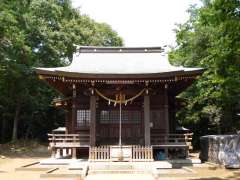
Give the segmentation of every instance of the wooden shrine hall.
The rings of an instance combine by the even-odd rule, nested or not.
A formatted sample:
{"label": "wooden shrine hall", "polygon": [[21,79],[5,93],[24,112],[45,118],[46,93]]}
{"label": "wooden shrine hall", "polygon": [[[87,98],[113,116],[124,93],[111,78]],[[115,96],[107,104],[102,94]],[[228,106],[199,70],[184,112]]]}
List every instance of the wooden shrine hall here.
{"label": "wooden shrine hall", "polygon": [[49,134],[50,146],[52,149],[52,154],[55,158],[57,151],[60,155],[67,154],[71,154],[74,158],[81,157],[81,152],[87,149],[89,160],[93,161],[98,160],[113,160],[146,161],[155,159],[160,154],[166,158],[170,158],[170,154],[176,149],[181,149],[185,153],[185,158],[190,147],[191,134],[176,133],[176,112],[183,106],[184,102],[176,97],[180,93],[190,86],[203,71],[201,68],[189,68],[172,66],[169,62],[161,47],[141,47],[137,48],[117,47],[87,47],[79,47],[73,57],[71,64],[65,67],[45,68],[36,68],[36,72],[40,78],[61,93],[62,98],[58,98],[53,101],[54,105],[64,109],[66,113],[65,129],[64,133],[53,133]]}

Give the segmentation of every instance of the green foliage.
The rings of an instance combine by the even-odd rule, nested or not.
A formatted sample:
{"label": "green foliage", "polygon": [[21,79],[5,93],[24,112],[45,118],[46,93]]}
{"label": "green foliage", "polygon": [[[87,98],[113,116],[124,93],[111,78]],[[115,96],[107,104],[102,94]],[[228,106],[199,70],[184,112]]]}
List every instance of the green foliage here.
{"label": "green foliage", "polygon": [[[177,47],[173,49],[170,54],[171,62],[176,65],[197,66],[205,68],[205,71],[203,75],[194,85],[181,95],[181,96],[189,100],[188,106],[181,111],[178,115],[181,122],[188,125],[193,126],[195,133],[200,135],[208,133],[233,133],[240,129],[239,117],[237,117],[237,113],[240,112],[240,27],[240,1],[236,0],[205,0],[202,7],[198,8],[192,6],[189,11],[191,17],[186,23],[179,25],[176,31],[177,43]],[[208,128],[204,133],[199,132],[199,125],[203,122],[205,122],[201,128]]]}
{"label": "green foliage", "polygon": [[33,138],[40,137],[52,128],[59,125],[63,122],[63,112],[55,109],[49,105],[56,93],[44,83],[39,81],[33,71],[33,67],[51,67],[62,66],[71,60],[72,55],[75,50],[74,44],[81,45],[89,45],[118,46],[122,45],[122,39],[106,24],[100,24],[86,16],[81,15],[78,10],[72,8],[70,0],[1,0],[0,3],[0,92],[0,117],[1,136],[2,140],[9,139],[12,131],[13,122],[20,122],[18,126],[22,129],[18,134],[22,137],[31,137]]}

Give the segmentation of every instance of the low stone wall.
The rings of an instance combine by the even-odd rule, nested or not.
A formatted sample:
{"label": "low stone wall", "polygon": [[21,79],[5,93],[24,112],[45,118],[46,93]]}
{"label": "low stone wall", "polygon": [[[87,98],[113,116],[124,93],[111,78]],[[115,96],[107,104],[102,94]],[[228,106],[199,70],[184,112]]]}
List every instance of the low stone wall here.
{"label": "low stone wall", "polygon": [[200,145],[201,149],[200,158],[203,161],[208,161],[227,166],[239,166],[240,168],[240,135],[210,135],[206,136],[202,136],[200,139]]}

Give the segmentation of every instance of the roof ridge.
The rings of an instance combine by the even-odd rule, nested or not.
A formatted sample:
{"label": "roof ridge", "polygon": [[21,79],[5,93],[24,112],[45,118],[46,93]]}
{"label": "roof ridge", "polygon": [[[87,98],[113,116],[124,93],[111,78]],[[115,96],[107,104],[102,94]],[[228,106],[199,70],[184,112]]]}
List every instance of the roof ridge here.
{"label": "roof ridge", "polygon": [[164,50],[163,48],[159,46],[160,47],[127,47],[115,46],[117,47],[109,46],[77,46],[77,51],[81,53],[160,53],[164,52]]}

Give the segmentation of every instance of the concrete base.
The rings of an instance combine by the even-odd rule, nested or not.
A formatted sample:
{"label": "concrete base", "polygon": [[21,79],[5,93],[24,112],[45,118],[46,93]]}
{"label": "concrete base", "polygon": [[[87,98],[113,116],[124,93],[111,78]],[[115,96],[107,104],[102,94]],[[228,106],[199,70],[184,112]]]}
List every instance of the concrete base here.
{"label": "concrete base", "polygon": [[60,159],[51,158],[47,159],[40,161],[40,165],[69,165],[73,163],[83,162],[87,163],[85,162],[89,162],[85,159]]}
{"label": "concrete base", "polygon": [[158,162],[90,162],[89,165],[89,169],[88,174],[145,174],[143,173],[151,174],[156,169],[170,169],[172,168],[172,164],[166,161],[160,161]]}
{"label": "concrete base", "polygon": [[56,159],[50,158],[42,161],[28,164],[16,169],[16,171],[40,171],[41,173],[40,178],[74,178],[83,179],[90,176],[90,177],[95,175],[99,176],[104,175],[116,175],[123,176],[129,174],[133,177],[140,175],[143,177],[144,175],[148,175],[160,180],[164,177],[192,177],[196,176],[196,171],[195,173],[193,168],[185,166],[204,166],[199,159],[189,159],[185,160],[183,159],[163,161],[143,162],[90,162],[85,159]]}
{"label": "concrete base", "polygon": [[88,160],[86,159],[62,159],[50,158],[48,159],[47,159],[40,161],[40,165],[70,165],[74,166],[74,164],[79,165],[88,163],[94,165],[95,167],[99,166],[98,167],[105,165],[106,167],[109,166],[115,167],[120,166],[124,167],[125,166],[129,166],[141,167],[145,166],[147,167],[150,165],[157,166],[160,168],[172,168],[172,164],[179,164],[190,165],[201,164],[201,160],[199,159],[177,159],[160,161],[146,162],[88,162]]}
{"label": "concrete base", "polygon": [[192,159],[188,158],[186,159],[177,159],[169,160],[170,163],[175,164],[173,163],[182,164],[201,164],[201,160],[199,159]]}
{"label": "concrete base", "polygon": [[51,159],[46,159],[40,162],[41,167],[48,165],[47,167],[54,165],[53,167],[57,167],[56,169],[52,170],[41,175],[42,178],[51,177],[66,177],[71,178],[79,176],[80,177],[86,177],[87,175],[104,174],[151,174],[157,178],[166,176],[166,177],[170,174],[174,176],[176,175],[185,176],[185,175],[194,176],[195,173],[190,171],[182,166],[191,166],[200,165],[201,161],[198,159],[179,159],[164,161],[142,162],[90,162],[85,159],[55,159],[49,158]]}

